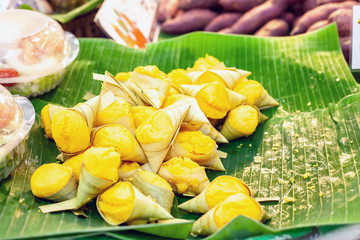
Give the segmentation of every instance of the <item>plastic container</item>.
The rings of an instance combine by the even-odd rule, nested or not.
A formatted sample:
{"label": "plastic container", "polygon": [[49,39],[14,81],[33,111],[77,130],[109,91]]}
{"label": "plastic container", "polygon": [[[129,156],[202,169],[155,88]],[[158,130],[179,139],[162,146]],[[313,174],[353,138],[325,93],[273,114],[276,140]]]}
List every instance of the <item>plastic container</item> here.
{"label": "plastic container", "polygon": [[79,49],[79,43],[75,36],[67,32],[65,33],[59,24],[50,17],[34,11],[16,9],[12,10],[0,11],[0,83],[4,86],[13,94],[17,94],[25,96],[36,96],[52,89],[58,85],[63,79],[66,68],[77,56]]}
{"label": "plastic container", "polygon": [[4,87],[0,85],[0,181],[8,176],[15,167],[24,159],[25,147],[26,144],[25,139],[29,132],[35,120],[35,111],[33,106],[27,98],[19,96],[12,96]]}

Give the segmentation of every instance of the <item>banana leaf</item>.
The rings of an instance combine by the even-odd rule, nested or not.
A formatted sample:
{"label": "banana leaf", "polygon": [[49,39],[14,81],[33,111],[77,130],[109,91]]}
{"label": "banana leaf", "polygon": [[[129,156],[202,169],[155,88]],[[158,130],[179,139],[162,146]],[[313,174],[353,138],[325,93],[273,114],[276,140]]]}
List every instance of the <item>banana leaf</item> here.
{"label": "banana leaf", "polygon": [[[131,226],[111,226],[104,222],[96,211],[94,201],[89,204],[88,218],[77,217],[70,212],[43,214],[39,212],[38,206],[50,203],[34,197],[30,189],[30,178],[35,169],[44,163],[55,162],[55,158],[59,153],[53,141],[47,139],[41,126],[39,114],[42,107],[49,102],[70,107],[81,101],[87,91],[97,95],[100,91],[101,83],[92,79],[92,73],[103,73],[107,70],[114,74],[120,71],[130,71],[140,65],[156,64],[161,70],[168,72],[175,68],[185,68],[192,65],[197,58],[209,53],[223,61],[226,65],[244,69],[252,72],[251,78],[259,81],[280,104],[277,108],[263,111],[272,118],[259,127],[252,136],[220,146],[220,150],[227,152],[228,156],[223,162],[228,174],[241,178],[257,191],[257,197],[281,197],[281,202],[264,204],[265,209],[272,215],[272,219],[264,224],[259,223],[245,217],[239,216],[218,232],[206,239],[223,239],[242,238],[264,234],[275,234],[285,230],[306,227],[324,225],[360,223],[360,216],[357,212],[360,201],[359,159],[360,127],[360,99],[359,86],[350,71],[341,51],[335,24],[310,34],[282,38],[260,38],[249,36],[221,35],[209,33],[194,33],[148,45],[146,51],[127,48],[106,39],[80,39],[80,52],[77,59],[66,72],[65,79],[57,89],[32,100],[38,115],[34,126],[27,141],[27,154],[23,162],[8,178],[0,183],[0,238],[23,238],[62,237],[74,235],[106,232],[109,237],[121,239],[151,239],[155,235],[165,238],[187,238],[193,222],[173,224],[155,224]],[[177,195],[172,213],[175,217],[195,221],[199,216],[177,209],[177,205],[188,199]],[[207,171],[210,181],[223,172]],[[286,202],[285,197],[295,197],[295,202]]]}

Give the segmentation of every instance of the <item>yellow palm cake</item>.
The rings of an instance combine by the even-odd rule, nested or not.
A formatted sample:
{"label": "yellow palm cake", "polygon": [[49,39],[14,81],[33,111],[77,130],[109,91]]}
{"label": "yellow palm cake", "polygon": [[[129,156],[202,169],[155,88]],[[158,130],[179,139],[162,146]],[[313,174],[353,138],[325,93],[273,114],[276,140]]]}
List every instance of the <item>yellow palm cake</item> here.
{"label": "yellow palm cake", "polygon": [[132,113],[135,126],[135,128],[139,127],[142,123],[146,121],[154,112],[155,114],[156,109],[150,106],[134,106],[132,107],[131,108],[131,113]]}
{"label": "yellow palm cake", "polygon": [[94,131],[92,139],[92,145],[95,147],[113,147],[121,156],[121,160],[134,161],[141,163],[146,163],[147,161],[143,152],[143,151],[135,138],[132,134],[128,129],[121,125],[117,125],[107,125],[100,128]]}
{"label": "yellow palm cake", "polygon": [[68,159],[62,165],[66,167],[68,167],[72,169],[75,180],[78,182],[80,177],[82,163],[84,158],[84,152],[80,154],[79,154]]}
{"label": "yellow palm cake", "polygon": [[272,107],[278,106],[279,104],[276,100],[272,98],[259,82],[252,80],[247,80],[249,81],[244,81],[240,82],[234,87],[233,91],[234,91],[246,97],[247,98],[245,103],[249,105],[254,105],[258,107],[260,109],[264,109]]}
{"label": "yellow palm cake", "polygon": [[50,200],[57,201],[61,201],[75,197],[76,193],[76,184],[74,179],[73,174],[71,169],[56,163],[52,163],[48,164],[44,164],[35,171],[31,177],[31,190],[34,196]]}
{"label": "yellow palm cake", "polygon": [[238,194],[231,195],[206,213],[195,222],[192,229],[192,233],[196,235],[208,235],[213,233],[217,231],[223,227],[233,219],[240,215],[248,217],[253,219],[257,221],[266,221],[269,217],[260,204],[251,197],[247,195],[240,193],[236,193]]}
{"label": "yellow palm cake", "polygon": [[228,89],[222,84],[218,82],[207,83],[209,84],[197,85],[180,85],[186,94],[195,97],[201,109],[206,116],[206,117],[214,119],[221,119],[225,117],[228,111],[239,105],[243,103],[246,99],[245,97],[235,92]]}
{"label": "yellow palm cake", "polygon": [[173,217],[170,214],[158,204],[149,198],[144,195],[134,187],[131,183],[127,182],[118,182],[118,183],[109,188],[99,195],[97,199],[97,207],[98,211],[105,221],[112,225],[118,225],[127,222],[142,219],[148,220],[149,219],[155,220],[160,219],[169,219]]}
{"label": "yellow palm cake", "polygon": [[115,77],[118,81],[126,81],[130,78],[131,74],[131,72],[120,72],[116,74]]}
{"label": "yellow palm cake", "polygon": [[137,171],[128,178],[128,182],[129,181],[141,192],[146,196],[150,196],[165,209],[170,212],[173,204],[174,194],[170,185],[165,179],[158,175],[152,172],[146,171]]}
{"label": "yellow palm cake", "polygon": [[216,170],[225,171],[225,170],[218,155],[216,142],[208,136],[199,131],[180,131],[175,140],[174,144],[168,153],[167,159],[178,156],[181,157],[188,157],[200,165]]}
{"label": "yellow palm cake", "polygon": [[189,200],[178,206],[181,209],[188,210],[186,211],[197,213],[204,213],[208,211],[224,200],[231,195],[235,194],[240,193],[244,194],[248,196],[253,196],[253,190],[246,185],[243,181],[235,177],[224,175],[218,177],[213,180],[207,188],[194,198]]}
{"label": "yellow palm cake", "polygon": [[124,180],[128,178],[136,171],[142,171],[141,166],[136,162],[122,162],[122,163],[119,168],[118,172],[119,176],[119,179]]}
{"label": "yellow palm cake", "polygon": [[229,112],[228,116],[226,118],[223,126],[220,132],[230,141],[237,138],[241,137],[248,136],[254,133],[259,123],[260,112],[256,107],[248,105],[240,105]]}
{"label": "yellow palm cake", "polygon": [[56,144],[60,151],[67,153],[79,153],[87,149],[90,145],[90,134],[88,126],[86,121],[83,116],[79,113],[73,110],[69,109],[61,109],[53,114],[52,123],[52,135]]}
{"label": "yellow palm cake", "polygon": [[136,137],[142,147],[150,165],[152,169],[155,174],[157,172],[169,149],[170,149],[172,140],[176,135],[180,127],[182,121],[187,113],[189,106],[181,106],[183,107],[168,109],[162,109],[157,111],[148,119],[136,129]]}
{"label": "yellow palm cake", "polygon": [[94,198],[105,189],[117,182],[119,178],[118,169],[121,163],[120,156],[112,147],[110,148],[92,147],[85,151],[82,164],[79,182],[79,186],[77,191],[76,198],[61,202],[56,204],[46,205],[39,207],[43,213],[61,211],[66,210],[77,209],[84,205]]}
{"label": "yellow palm cake", "polygon": [[130,104],[125,100],[119,97],[113,97],[108,103],[104,103],[104,98],[101,98],[100,106],[98,112],[96,116],[95,124],[96,126],[100,126],[108,124],[118,124],[122,125],[127,128],[133,133],[135,129],[134,120],[133,122],[133,117],[130,111]]}
{"label": "yellow palm cake", "polygon": [[168,161],[164,162],[159,170],[159,175],[168,181],[176,193],[188,196],[194,196],[198,194],[210,184],[209,180],[206,174],[204,167],[199,166],[199,164],[186,157],[174,157]]}

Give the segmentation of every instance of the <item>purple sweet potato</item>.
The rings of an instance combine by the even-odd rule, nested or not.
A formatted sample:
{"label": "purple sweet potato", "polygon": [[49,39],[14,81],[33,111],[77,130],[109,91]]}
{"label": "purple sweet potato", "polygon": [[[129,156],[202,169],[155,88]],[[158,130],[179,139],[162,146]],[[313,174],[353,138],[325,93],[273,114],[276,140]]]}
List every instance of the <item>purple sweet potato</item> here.
{"label": "purple sweet potato", "polygon": [[306,12],[317,7],[318,6],[329,3],[338,2],[343,2],[347,0],[305,0],[305,2],[303,4],[303,11]]}
{"label": "purple sweet potato", "polygon": [[329,19],[328,17],[329,22],[336,22],[338,31],[340,37],[343,37],[350,36],[351,29],[352,17],[353,10],[351,9],[339,9],[330,14]]}
{"label": "purple sweet potato", "polygon": [[219,0],[219,4],[227,11],[236,11],[245,12],[265,2],[267,0]]}
{"label": "purple sweet potato", "polygon": [[344,56],[347,61],[348,62],[349,62],[351,47],[351,37],[349,36],[345,37],[340,38],[340,42],[341,46]]}
{"label": "purple sweet potato", "polygon": [[292,26],[293,22],[294,22],[296,17],[293,13],[290,12],[286,12],[282,14],[281,17],[284,20],[290,25],[288,26]]}
{"label": "purple sweet potato", "polygon": [[218,5],[218,0],[180,0],[179,7],[181,9],[187,10],[197,8],[208,8],[213,7],[217,5]]}
{"label": "purple sweet potato", "polygon": [[310,32],[321,28],[329,24],[329,21],[327,20],[323,20],[319,21],[315,23],[308,28],[306,32]]}
{"label": "purple sweet potato", "polygon": [[231,28],[231,33],[244,34],[251,34],[253,33],[266,23],[271,20],[279,17],[285,11],[288,6],[288,1],[292,0],[269,0],[264,3],[250,10],[243,15]]}
{"label": "purple sweet potato", "polygon": [[346,2],[334,3],[328,3],[317,7],[307,12],[298,20],[293,29],[291,32],[291,35],[295,35],[303,33],[313,24],[316,22],[327,19],[331,13],[338,9],[342,9],[351,8],[355,5],[359,3],[355,1],[344,1]]}
{"label": "purple sweet potato", "polygon": [[172,19],[166,20],[162,25],[162,30],[165,32],[172,34],[180,34],[187,33],[193,31],[201,30],[213,19],[217,16],[217,13],[213,11],[206,9],[192,9],[190,10],[185,12]]}
{"label": "purple sweet potato", "polygon": [[177,13],[179,2],[179,0],[161,0],[159,1],[158,14],[158,20],[162,22],[175,16],[176,11]]}
{"label": "purple sweet potato", "polygon": [[285,20],[281,19],[273,19],[267,23],[257,31],[254,35],[259,36],[284,36],[288,35],[289,31],[289,25]]}
{"label": "purple sweet potato", "polygon": [[204,31],[216,32],[225,28],[231,27],[242,15],[241,13],[222,13],[216,17],[205,27]]}

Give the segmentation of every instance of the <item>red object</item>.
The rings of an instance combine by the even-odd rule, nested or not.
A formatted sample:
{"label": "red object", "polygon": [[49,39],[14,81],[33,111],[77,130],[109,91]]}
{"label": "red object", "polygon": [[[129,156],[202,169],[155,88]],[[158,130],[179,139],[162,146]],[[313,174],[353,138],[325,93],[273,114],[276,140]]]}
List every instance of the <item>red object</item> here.
{"label": "red object", "polygon": [[0,69],[0,78],[6,78],[17,77],[19,75],[17,71],[15,69],[11,68],[2,68],[4,69]]}
{"label": "red object", "polygon": [[[11,68],[2,68],[4,69],[0,69],[0,78],[8,78],[17,77],[19,75],[17,71],[15,69]],[[17,83],[2,83],[4,84],[0,84],[6,87],[10,87],[15,85]]]}

